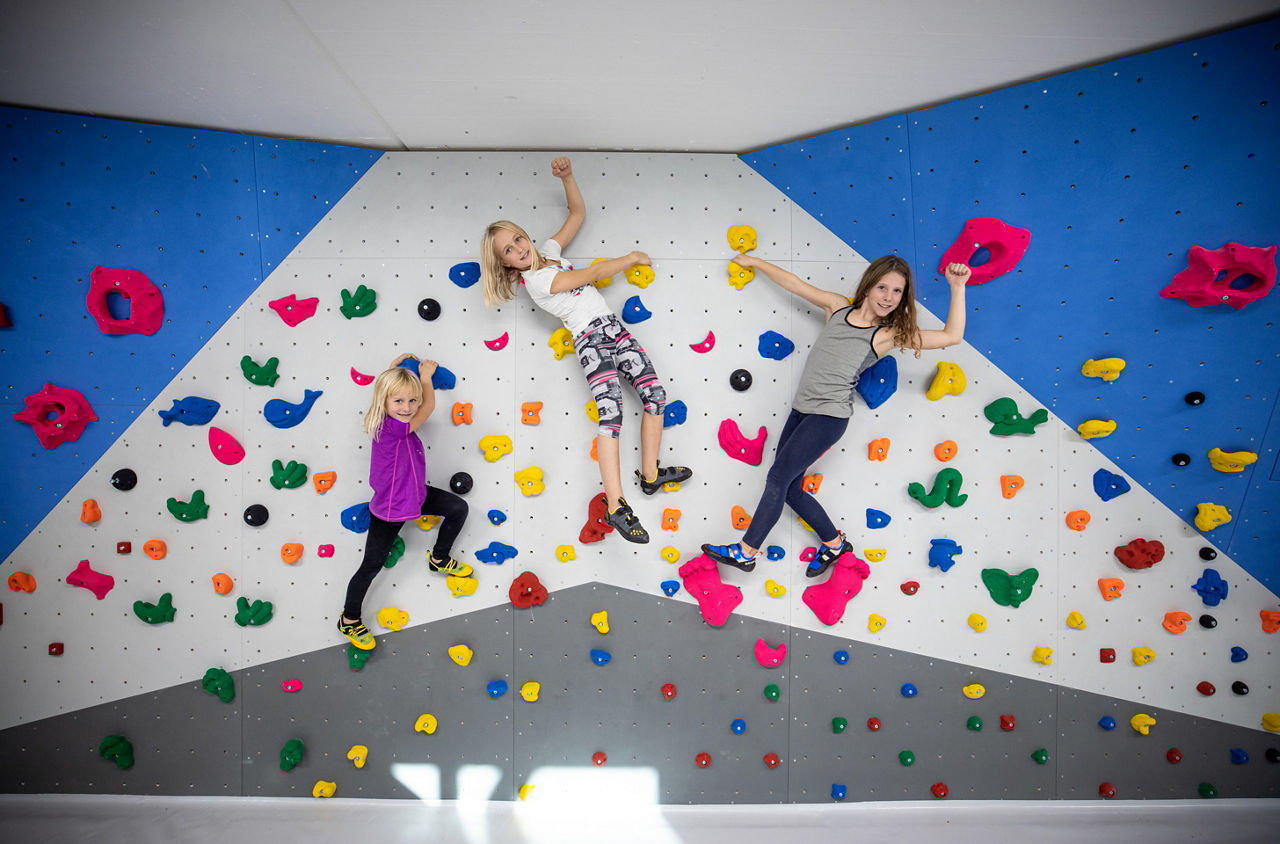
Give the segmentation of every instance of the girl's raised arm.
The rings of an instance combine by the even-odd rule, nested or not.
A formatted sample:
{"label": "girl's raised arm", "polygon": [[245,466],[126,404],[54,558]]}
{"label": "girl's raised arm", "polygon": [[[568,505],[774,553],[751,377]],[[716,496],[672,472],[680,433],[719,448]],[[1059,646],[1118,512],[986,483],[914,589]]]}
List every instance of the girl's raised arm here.
{"label": "girl's raised arm", "polygon": [[793,273],[760,258],[739,253],[732,261],[740,266],[758,268],[772,281],[785,290],[806,300],[811,304],[824,310],[828,319],[838,310],[849,305],[849,299],[836,293],[819,288],[803,280]]}
{"label": "girl's raised arm", "polygon": [[960,343],[963,339],[966,321],[965,291],[972,270],[966,265],[961,263],[951,263],[946,268],[946,280],[951,289],[950,301],[947,319],[942,330],[919,330],[920,349],[925,350],[945,348]]}
{"label": "girl's raised arm", "polygon": [[435,409],[436,403],[435,391],[432,382],[432,376],[438,367],[437,361],[426,359],[419,359],[418,375],[422,385],[423,397],[421,404],[409,423],[411,431],[415,431],[428,419]]}
{"label": "girl's raised arm", "polygon": [[586,217],[585,203],[572,171],[571,161],[566,157],[558,157],[552,161],[552,173],[562,181],[568,208],[568,215],[560,230],[552,237],[560,246],[562,250],[567,250],[570,242],[574,239]]}

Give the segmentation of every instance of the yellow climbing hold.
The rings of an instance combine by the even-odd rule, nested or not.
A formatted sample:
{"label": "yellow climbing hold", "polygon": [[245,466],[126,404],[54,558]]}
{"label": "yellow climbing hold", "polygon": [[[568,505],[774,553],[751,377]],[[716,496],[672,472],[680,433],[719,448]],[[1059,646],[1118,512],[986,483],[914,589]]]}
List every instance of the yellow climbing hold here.
{"label": "yellow climbing hold", "polygon": [[479,582],[473,577],[460,577],[451,575],[446,577],[446,584],[449,589],[455,598],[470,596],[475,593]]}
{"label": "yellow climbing hold", "polygon": [[1052,661],[1053,648],[1043,645],[1038,645],[1033,648],[1032,659],[1036,662],[1045,665],[1050,665]]}
{"label": "yellow climbing hold", "polygon": [[592,625],[602,634],[606,634],[609,632],[608,615],[607,611],[602,610],[593,614],[590,620]]}
{"label": "yellow climbing hold", "polygon": [[983,615],[977,613],[973,613],[968,616],[967,622],[970,627],[977,632],[982,632],[986,630],[987,621]]}
{"label": "yellow climbing hold", "polygon": [[973,700],[981,699],[985,694],[985,687],[977,683],[963,686],[962,692],[966,698]]}
{"label": "yellow climbing hold", "polygon": [[363,768],[368,757],[368,747],[363,745],[353,745],[349,750],[346,758],[351,761],[358,768]]}
{"label": "yellow climbing hold", "polygon": [[1082,366],[1082,373],[1085,377],[1098,378],[1109,382],[1117,379],[1126,366],[1126,360],[1116,357],[1095,360],[1090,358]]}
{"label": "yellow climbing hold", "polygon": [[1066,623],[1069,628],[1078,630],[1082,630],[1086,628],[1086,623],[1082,614],[1077,611],[1073,611],[1067,616]]}
{"label": "yellow climbing hold", "polygon": [[381,627],[394,631],[398,631],[408,624],[409,618],[409,614],[394,607],[386,607],[379,611],[377,615],[377,622]]}
{"label": "yellow climbing hold", "polygon": [[593,399],[587,401],[585,405],[585,412],[589,420],[594,424],[599,424],[599,410],[596,403]]}
{"label": "yellow climbing hold", "polygon": [[318,780],[313,787],[312,794],[314,798],[332,798],[336,792],[337,786],[335,782]]}
{"label": "yellow climbing hold", "polygon": [[479,447],[483,453],[485,460],[491,463],[496,461],[513,451],[513,445],[510,437],[506,435],[491,435],[483,437],[479,440]]}
{"label": "yellow climbing hold", "polygon": [[425,713],[419,716],[413,729],[417,732],[422,732],[430,735],[436,732],[438,725],[438,721],[436,717],[429,713]]}
{"label": "yellow climbing hold", "polygon": [[869,614],[868,623],[868,629],[872,632],[877,632],[885,627],[887,620],[884,616],[876,613]]}
{"label": "yellow climbing hold", "polygon": [[544,477],[543,470],[536,465],[514,472],[514,480],[520,488],[521,493],[526,497],[536,496],[545,491]]}
{"label": "yellow climbing hold", "polygon": [[1234,473],[1241,472],[1248,466],[1257,461],[1257,454],[1249,451],[1224,452],[1219,448],[1214,447],[1207,455],[1211,465],[1215,470]]}
{"label": "yellow climbing hold", "polygon": [[532,795],[536,787],[535,786],[526,784],[521,786],[518,792],[519,798],[522,801],[529,799]]}
{"label": "yellow climbing hold", "polygon": [[757,234],[752,226],[745,224],[735,224],[728,228],[727,237],[730,248],[739,252],[747,252],[755,249],[757,245]]}
{"label": "yellow climbing hold", "polygon": [[1077,430],[1082,438],[1086,439],[1101,438],[1108,436],[1113,433],[1116,427],[1116,423],[1112,420],[1102,421],[1104,420],[1089,420],[1077,426]]}
{"label": "yellow climbing hold", "polygon": [[1280,733],[1280,714],[1274,713],[1267,713],[1262,716],[1261,725],[1265,730],[1271,732],[1276,732]]}
{"label": "yellow climbing hold", "polygon": [[1154,661],[1156,657],[1156,653],[1152,648],[1144,646],[1136,646],[1132,648],[1132,659],[1135,665],[1142,666]]}
{"label": "yellow climbing hold", "polygon": [[1151,727],[1158,723],[1155,718],[1145,713],[1139,713],[1130,718],[1130,724],[1135,731],[1142,735],[1148,735]]}
{"label": "yellow climbing hold", "polygon": [[468,665],[473,656],[473,650],[465,644],[458,644],[448,648],[448,654],[453,661],[457,664],[464,667]]}
{"label": "yellow climbing hold", "polygon": [[967,385],[967,379],[963,370],[959,365],[947,362],[938,362],[937,367],[937,372],[926,392],[926,397],[931,400],[937,400],[946,395],[958,396],[963,393]]}
{"label": "yellow climbing hold", "polygon": [[548,345],[552,350],[557,360],[562,359],[566,354],[574,353],[574,346],[571,333],[567,328],[562,326],[552,333],[548,341]]}
{"label": "yellow climbing hold", "polygon": [[561,544],[555,550],[555,554],[558,559],[563,562],[567,562],[576,559],[576,551],[574,546],[569,544]]}
{"label": "yellow climbing hold", "polygon": [[654,280],[655,274],[651,266],[638,264],[624,269],[624,275],[628,282],[644,289]]}
{"label": "yellow climbing hold", "polygon": [[[601,289],[608,287],[611,283],[613,277],[607,277],[593,283],[596,288]],[[609,260],[607,257],[599,257],[592,261],[592,266]]]}
{"label": "yellow climbing hold", "polygon": [[1198,530],[1207,532],[1230,522],[1233,518],[1224,506],[1212,503],[1202,502],[1197,505],[1197,514],[1193,520]]}
{"label": "yellow climbing hold", "polygon": [[887,554],[887,549],[881,548],[877,548],[873,549],[864,549],[864,559],[871,562],[879,562],[884,560]]}
{"label": "yellow climbing hold", "polygon": [[731,260],[728,265],[728,283],[739,291],[743,290],[746,284],[754,279],[754,268],[750,267],[744,267]]}
{"label": "yellow climbing hold", "polygon": [[524,684],[520,690],[520,694],[523,699],[528,702],[537,702],[540,690],[540,683],[531,681]]}
{"label": "yellow climbing hold", "polygon": [[668,545],[661,549],[660,554],[668,563],[675,564],[680,558],[680,553],[674,546]]}
{"label": "yellow climbing hold", "polygon": [[773,598],[782,598],[786,593],[786,587],[771,579],[764,582],[765,590],[768,595]]}
{"label": "yellow climbing hold", "polygon": [[425,531],[433,529],[439,525],[442,521],[442,517],[437,515],[427,515],[421,516],[414,520],[417,525],[420,529]]}

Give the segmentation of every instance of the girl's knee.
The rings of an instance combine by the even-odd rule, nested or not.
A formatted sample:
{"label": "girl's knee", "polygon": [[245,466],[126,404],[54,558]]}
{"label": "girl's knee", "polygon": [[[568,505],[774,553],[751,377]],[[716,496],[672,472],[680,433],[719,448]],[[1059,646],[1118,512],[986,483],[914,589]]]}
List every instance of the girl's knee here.
{"label": "girl's knee", "polygon": [[660,385],[655,385],[645,389],[641,396],[642,401],[645,412],[654,415],[662,415],[664,411],[666,403],[666,398],[665,389]]}

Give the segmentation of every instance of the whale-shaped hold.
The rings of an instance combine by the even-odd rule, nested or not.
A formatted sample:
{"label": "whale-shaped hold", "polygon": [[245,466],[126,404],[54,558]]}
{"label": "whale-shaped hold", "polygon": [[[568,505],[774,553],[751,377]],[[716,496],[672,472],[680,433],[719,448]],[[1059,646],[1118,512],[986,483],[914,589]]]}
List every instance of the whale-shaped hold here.
{"label": "whale-shaped hold", "polygon": [[313,390],[304,390],[304,398],[302,402],[293,405],[281,399],[272,399],[266,403],[263,413],[267,421],[276,428],[285,429],[293,427],[301,423],[307,416],[316,400],[323,395],[323,391]]}
{"label": "whale-shaped hold", "polygon": [[162,420],[163,425],[167,427],[172,422],[177,421],[187,426],[208,424],[220,408],[220,404],[214,400],[196,396],[188,396],[182,399],[173,399],[173,406],[168,410],[157,411]]}

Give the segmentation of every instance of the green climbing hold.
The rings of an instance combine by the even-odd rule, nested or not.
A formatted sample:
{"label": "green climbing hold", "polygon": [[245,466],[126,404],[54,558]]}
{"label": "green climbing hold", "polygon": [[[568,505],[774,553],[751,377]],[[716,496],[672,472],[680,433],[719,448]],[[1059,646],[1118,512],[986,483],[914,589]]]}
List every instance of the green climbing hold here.
{"label": "green climbing hold", "polygon": [[294,489],[303,485],[307,481],[308,469],[307,464],[301,464],[294,460],[290,460],[287,466],[277,459],[272,461],[272,475],[270,479],[271,485],[277,489]]}
{"label": "green climbing hold", "polygon": [[966,722],[966,729],[973,731],[981,731],[983,728],[983,722],[981,718],[975,715],[968,718]]}
{"label": "green climbing hold", "polygon": [[1043,765],[1047,763],[1049,757],[1047,749],[1042,748],[1035,751],[1031,754],[1031,758],[1038,764]]}
{"label": "green climbing hold", "polygon": [[405,543],[403,537],[397,536],[390,549],[383,567],[388,569],[394,567],[404,554],[406,549]]}
{"label": "green climbing hold", "polygon": [[1207,782],[1203,782],[1199,784],[1197,789],[1199,794],[1202,798],[1216,798],[1218,795],[1218,791],[1215,786]]}
{"label": "green climbing hold", "polygon": [[300,739],[294,738],[285,743],[280,752],[280,769],[283,771],[290,771],[300,763],[305,753],[305,746]]}
{"label": "green climbing hold", "polygon": [[251,605],[246,597],[241,596],[236,600],[237,612],[235,616],[235,622],[240,626],[260,626],[270,621],[273,613],[273,605],[270,601],[254,600]]}
{"label": "green climbing hold", "polygon": [[1029,599],[1032,589],[1038,578],[1038,570],[1030,567],[1015,576],[1000,569],[991,568],[982,570],[981,575],[982,582],[988,590],[993,601],[1002,606],[1019,607],[1022,602]]}
{"label": "green climbing hold", "polygon": [[353,644],[348,644],[348,660],[350,670],[358,672],[363,669],[372,652],[371,650],[365,650],[358,648]]}
{"label": "green climbing hold", "polygon": [[137,600],[133,604],[133,611],[138,618],[148,624],[157,624],[174,621],[176,611],[173,606],[171,593],[165,592],[156,604]]}
{"label": "green climbing hold", "polygon": [[1019,413],[1015,400],[1008,397],[1003,397],[992,402],[984,408],[984,416],[993,423],[989,433],[998,436],[1009,436],[1015,434],[1034,434],[1036,426],[1047,421],[1049,412],[1043,408],[1038,409],[1028,419]]}
{"label": "green climbing hold", "polygon": [[171,497],[167,499],[166,506],[169,512],[177,519],[184,522],[193,522],[207,517],[210,509],[205,499],[203,490],[198,489],[193,492],[190,501],[183,502]]}
{"label": "green climbing hold", "polygon": [[278,358],[274,357],[269,358],[265,364],[258,365],[250,356],[246,355],[241,360],[240,364],[243,375],[251,384],[262,386],[274,386],[279,376],[277,370],[279,362]]}
{"label": "green climbing hold", "polygon": [[901,765],[906,766],[912,766],[916,760],[914,754],[911,750],[907,749],[902,751],[898,754],[898,758]]}
{"label": "green climbing hold", "polygon": [[342,304],[340,308],[342,315],[348,319],[367,316],[374,312],[376,308],[376,292],[361,284],[353,293],[345,288],[341,292]]}
{"label": "green climbing hold", "polygon": [[832,729],[833,733],[838,734],[843,733],[848,726],[848,722],[846,718],[842,717],[837,717],[832,719]]}
{"label": "green climbing hold", "polygon": [[961,473],[953,467],[946,467],[939,471],[935,477],[932,490],[926,493],[923,485],[914,482],[909,484],[907,489],[908,495],[930,509],[938,507],[944,502],[953,507],[958,507],[965,503],[967,495],[959,492],[963,480]]}
{"label": "green climbing hold", "polygon": [[132,767],[134,763],[133,747],[130,741],[122,735],[114,734],[103,738],[99,746],[99,753],[101,757],[115,763],[119,769],[126,770]]}
{"label": "green climbing hold", "polygon": [[780,689],[778,685],[774,684],[769,684],[764,689],[764,694],[767,699],[772,702],[777,702],[780,698]]}
{"label": "green climbing hold", "polygon": [[214,694],[224,703],[230,703],[235,697],[235,687],[233,678],[223,669],[214,667],[207,670],[202,680],[202,687],[207,691]]}

